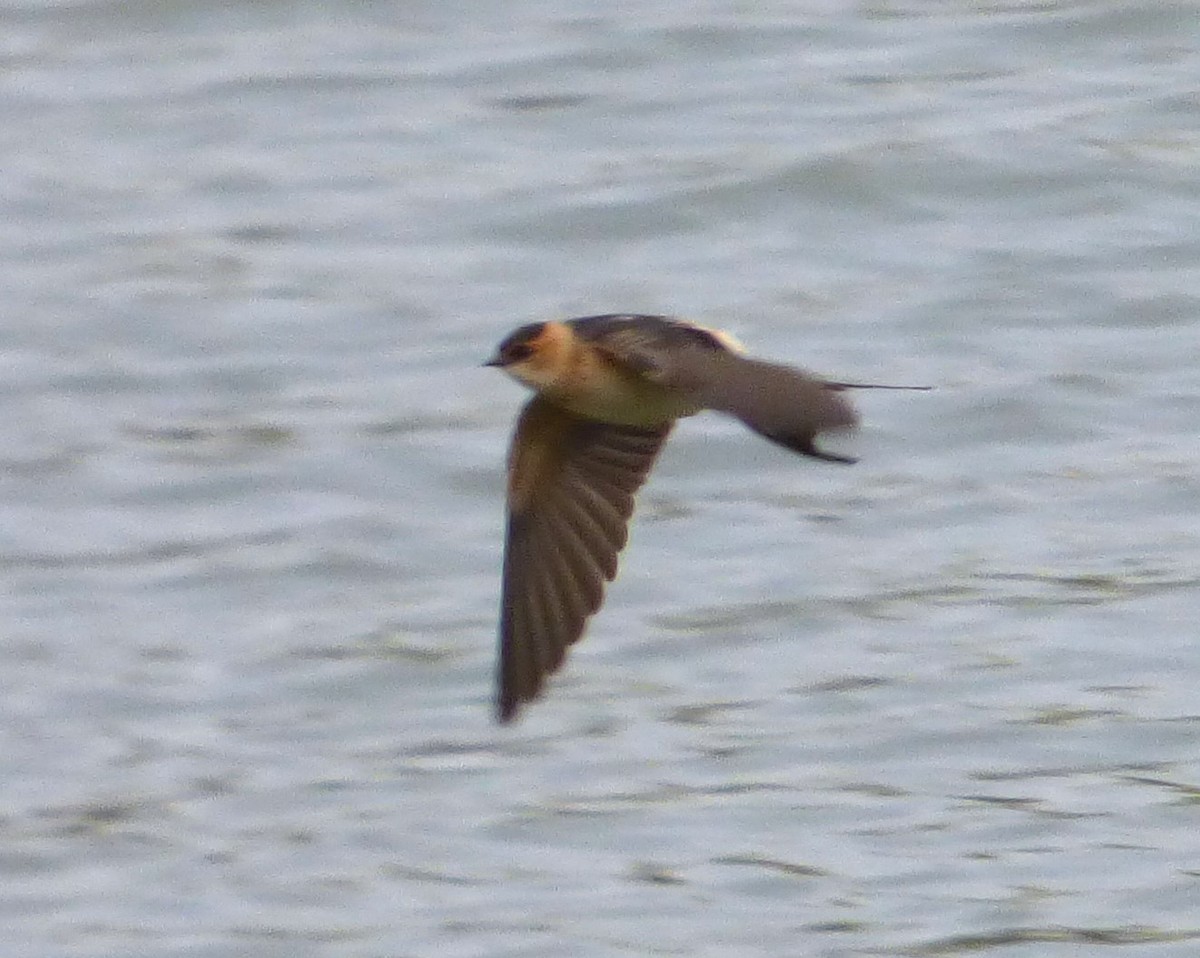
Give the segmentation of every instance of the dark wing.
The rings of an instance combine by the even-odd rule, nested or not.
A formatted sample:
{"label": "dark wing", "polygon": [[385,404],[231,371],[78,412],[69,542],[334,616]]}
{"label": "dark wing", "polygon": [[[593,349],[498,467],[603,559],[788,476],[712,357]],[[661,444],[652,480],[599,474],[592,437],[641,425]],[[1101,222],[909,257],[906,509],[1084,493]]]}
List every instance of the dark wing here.
{"label": "dark wing", "polygon": [[675,368],[681,358],[696,355],[702,357],[730,353],[727,343],[715,332],[690,323],[661,316],[633,314],[612,314],[571,319],[569,324],[580,338],[588,342],[624,368],[664,385],[674,387],[687,385],[675,382]]}
{"label": "dark wing", "polygon": [[511,449],[508,474],[508,512],[503,572],[496,713],[501,722],[512,720],[521,704],[537,697],[547,676],[561,667],[567,647],[581,636],[587,619],[601,604],[605,582],[616,575],[618,553],[625,544],[636,491],[642,485],[672,426],[650,429],[617,426],[577,417],[536,396],[521,411]]}

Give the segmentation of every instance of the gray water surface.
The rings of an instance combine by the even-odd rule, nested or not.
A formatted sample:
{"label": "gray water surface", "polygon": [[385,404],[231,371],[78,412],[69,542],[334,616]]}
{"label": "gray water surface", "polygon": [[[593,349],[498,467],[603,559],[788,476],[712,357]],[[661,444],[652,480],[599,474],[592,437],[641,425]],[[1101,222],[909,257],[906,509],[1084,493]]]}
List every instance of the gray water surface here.
{"label": "gray water surface", "polygon": [[[26,3],[0,9],[0,584],[0,903],[7,953],[29,956],[871,956],[1195,955],[1200,947],[1200,438],[1199,18],[1192,2],[282,4]],[[547,697],[511,729],[490,723],[505,449],[522,390],[480,363],[509,329],[532,320],[616,310],[676,313],[735,333],[752,351],[848,380],[935,384],[934,393],[863,393],[853,469],[802,461],[711,415],[682,423],[643,495],[619,580]]]}

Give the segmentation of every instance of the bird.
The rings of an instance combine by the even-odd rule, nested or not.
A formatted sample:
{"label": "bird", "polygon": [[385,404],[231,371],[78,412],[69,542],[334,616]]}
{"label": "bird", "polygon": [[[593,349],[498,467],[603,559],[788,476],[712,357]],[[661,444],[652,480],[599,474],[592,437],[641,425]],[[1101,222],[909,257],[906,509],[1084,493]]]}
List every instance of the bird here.
{"label": "bird", "polygon": [[500,724],[510,723],[525,705],[539,697],[547,679],[562,666],[568,647],[581,638],[588,620],[602,604],[606,583],[615,578],[636,496],[677,420],[709,409],[732,416],[773,443],[808,457],[847,465],[856,459],[819,448],[815,440],[824,431],[854,428],[860,420],[845,391],[862,388],[913,388],[825,380],[799,368],[748,357],[733,336],[674,317],[637,314],[609,314],[526,324],[505,337],[485,366],[498,368],[535,392],[519,413],[508,456],[495,713]]}

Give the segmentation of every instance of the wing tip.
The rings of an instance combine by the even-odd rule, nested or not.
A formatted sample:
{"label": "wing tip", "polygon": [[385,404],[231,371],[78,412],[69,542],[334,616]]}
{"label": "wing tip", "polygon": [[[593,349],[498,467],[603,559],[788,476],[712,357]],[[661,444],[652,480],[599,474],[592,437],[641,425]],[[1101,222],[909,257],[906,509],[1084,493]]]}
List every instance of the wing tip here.
{"label": "wing tip", "polygon": [[514,699],[502,696],[496,700],[495,715],[496,724],[505,725],[509,725],[517,718],[521,703]]}

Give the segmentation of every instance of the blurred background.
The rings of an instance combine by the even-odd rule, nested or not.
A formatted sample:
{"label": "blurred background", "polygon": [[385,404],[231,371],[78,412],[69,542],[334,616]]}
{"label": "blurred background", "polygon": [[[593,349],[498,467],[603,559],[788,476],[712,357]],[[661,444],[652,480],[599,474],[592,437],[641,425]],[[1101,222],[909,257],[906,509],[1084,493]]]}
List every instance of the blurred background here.
{"label": "blurred background", "polygon": [[[870,2],[188,3],[26,1],[0,5],[0,861],[6,946],[21,956],[195,956],[1042,955],[1115,944],[1122,955],[1193,956],[1200,936],[1198,475],[1200,227],[1197,6],[1189,2]],[[548,695],[511,729],[490,723],[505,450],[523,391],[481,363],[510,328],[541,319],[614,311],[668,312],[732,331],[754,352],[843,379],[936,385],[934,393],[863,393],[853,469],[799,460],[714,415],[681,424],[641,499],[621,577]]]}

